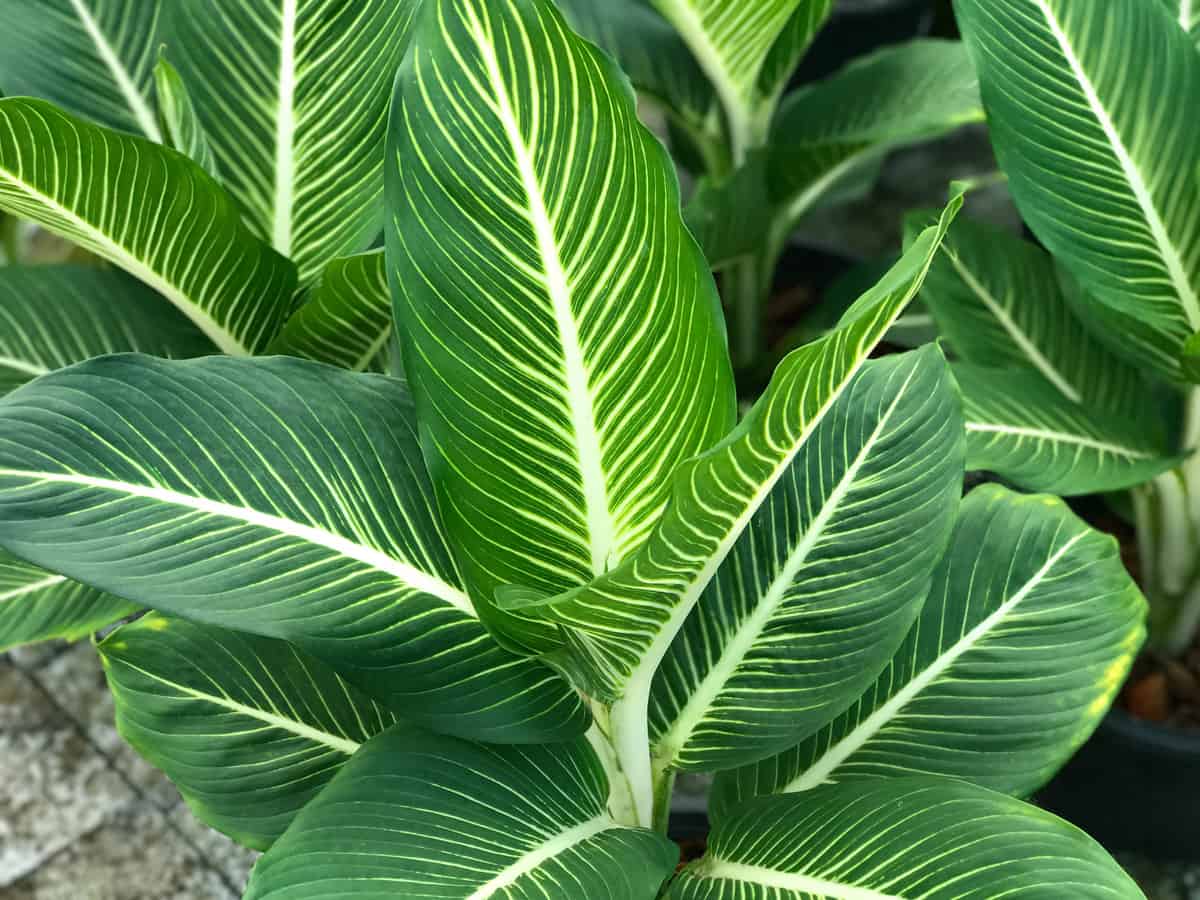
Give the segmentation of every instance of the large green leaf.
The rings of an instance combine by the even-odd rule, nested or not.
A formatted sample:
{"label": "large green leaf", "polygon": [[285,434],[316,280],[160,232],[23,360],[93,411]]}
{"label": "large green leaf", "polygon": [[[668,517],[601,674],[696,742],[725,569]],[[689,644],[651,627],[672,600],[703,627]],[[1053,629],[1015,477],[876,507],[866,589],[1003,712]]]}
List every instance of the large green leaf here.
{"label": "large green leaf", "polygon": [[393,331],[391,295],[389,291],[383,250],[377,250],[333,260],[325,266],[320,278],[298,310],[289,319],[280,335],[271,347],[272,352],[288,354],[331,364],[355,371],[383,371],[390,355]]}
{"label": "large green leaf", "polygon": [[502,652],[478,622],[441,534],[429,482],[421,462],[413,410],[402,384],[386,377],[357,374],[285,357],[246,361],[221,356],[180,363],[130,355],[105,357],[42,377],[0,400],[0,545],[38,564],[144,605],[194,620],[290,641],[408,718],[453,732],[502,741],[550,740],[575,735],[587,725],[578,699],[559,678],[538,663]]}
{"label": "large green leaf", "polygon": [[[971,364],[992,367],[1021,367],[1035,370],[1070,401],[1111,410],[1129,416],[1144,412],[1146,387],[1136,370],[1089,333],[1063,293],[1052,257],[1042,249],[993,226],[961,218],[954,223],[925,282],[921,296],[957,357]],[[931,213],[920,212],[909,215],[905,229],[914,234],[932,219]]]}
{"label": "large green leaf", "polygon": [[4,394],[35,377],[92,357],[110,353],[137,351],[165,357],[187,358],[216,352],[214,347],[195,326],[150,289],[122,272],[90,266],[64,264],[31,267],[11,266],[0,268],[0,394]]}
{"label": "large green leaf", "polygon": [[423,734],[399,726],[371,740],[351,760],[254,868],[245,900],[352,897],[357,900],[525,898],[543,900],[653,900],[676,863],[679,850],[665,838],[647,830],[619,827],[604,810],[608,789],[603,771],[586,741],[525,748],[485,746]]}
{"label": "large green leaf", "polygon": [[54,639],[77,640],[136,611],[136,605],[75,582],[0,551],[0,652],[25,644]]}
{"label": "large green leaf", "polygon": [[865,365],[801,446],[702,594],[655,675],[651,698],[650,732],[657,769],[721,770],[762,758],[811,734],[859,696],[890,658],[920,606],[951,529],[962,486],[964,438],[959,399],[940,349],[933,347]]}
{"label": "large green leaf", "polygon": [[1093,731],[1115,696],[1143,639],[1146,604],[1121,562],[1115,539],[1092,530],[1056,498],[1016,494],[996,485],[978,487],[963,502],[952,544],[938,568],[920,616],[880,678],[842,715],[793,749],[755,766],[720,775],[711,803],[718,818],[754,795],[809,790],[827,782],[922,773],[962,778],[998,791],[1026,796],[1041,786]]}
{"label": "large green leaf", "polygon": [[220,181],[219,170],[189,91],[181,76],[165,58],[160,58],[154,69],[155,92],[165,142],[197,163],[215,180]]}
{"label": "large green leaf", "polygon": [[69,116],[45,101],[11,97],[0,101],[0,207],[32,221],[117,264],[159,292],[184,313],[225,353],[244,354],[261,350],[274,335],[292,301],[296,276],[293,266],[248,233],[228,196],[194,163],[178,153],[142,139],[99,128]]}
{"label": "large green leaf", "polygon": [[[682,223],[675,174],[659,142],[637,122],[632,92],[612,62],[572,33],[548,0],[430,0],[415,32],[411,53],[397,80],[388,175],[392,221],[387,249],[406,369],[416,397],[443,514],[476,603],[487,604],[496,588],[511,583],[551,592],[572,588],[614,567],[645,539],[667,499],[669,476],[679,463],[724,436],[734,420],[734,394],[718,297],[707,265]],[[533,639],[530,628],[506,622],[522,641]]]}
{"label": "large green leaf", "polygon": [[257,231],[281,253],[295,260],[304,283],[316,276],[329,259],[366,248],[383,223],[383,156],[389,94],[395,71],[403,56],[416,0],[175,0],[164,7],[164,41],[189,87],[223,177]]}
{"label": "large green leaf", "polygon": [[820,787],[801,797],[770,797],[744,806],[713,830],[705,857],[683,870],[666,894],[669,900],[936,900],[992,900],[999,897],[1018,897],[1022,900],[1058,900],[1067,899],[1145,900],[1134,881],[1087,835],[1062,820],[1017,800],[953,779],[899,778]]}
{"label": "large green leaf", "polygon": [[789,232],[797,220],[857,170],[896,146],[934,137],[983,117],[977,80],[965,49],[958,41],[919,40],[882,49],[852,62],[831,77],[794,92],[784,100],[771,133],[770,166],[772,196],[782,209],[780,227]]}
{"label": "large green leaf", "polygon": [[963,392],[968,442],[967,468],[993,472],[1027,489],[1051,492],[1066,496],[1118,490],[1137,485],[1177,465],[1181,459],[1168,452],[1154,438],[1153,429],[1147,430],[1134,418],[1093,405],[1073,402],[1035,370],[1024,368],[990,368],[957,363],[953,370]]}
{"label": "large green leaf", "polygon": [[115,630],[98,648],[115,702],[117,727],[123,738],[174,781],[193,812],[204,822],[253,848],[266,849],[366,740],[396,723],[396,716],[357,690],[332,670],[286,643],[152,614]]}
{"label": "large green leaf", "polygon": [[1029,226],[1120,328],[1100,328],[1097,333],[1117,351],[1169,378],[1181,378],[1178,360],[1182,344],[1200,325],[1200,182],[1194,174],[1200,162],[1200,118],[1187,112],[1200,108],[1200,53],[1161,3],[1127,0],[1098,4],[1082,0],[955,0],[958,22],[978,68],[993,144],[1014,198]]}
{"label": "large green leaf", "polygon": [[9,95],[20,94],[45,98],[70,111],[109,127],[160,140],[160,132],[154,111],[152,74],[158,42],[157,27],[162,0],[0,0],[0,85]]}

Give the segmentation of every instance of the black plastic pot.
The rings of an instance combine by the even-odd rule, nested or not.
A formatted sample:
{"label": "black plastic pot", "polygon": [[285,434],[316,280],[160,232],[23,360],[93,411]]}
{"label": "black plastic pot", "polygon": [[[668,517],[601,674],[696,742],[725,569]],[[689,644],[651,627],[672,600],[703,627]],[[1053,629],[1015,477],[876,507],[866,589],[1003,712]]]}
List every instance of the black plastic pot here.
{"label": "black plastic pot", "polygon": [[1101,842],[1111,852],[1131,851],[1159,860],[1200,861],[1200,732],[1178,730],[1139,720],[1116,708],[1105,719],[1098,730],[1036,798],[1038,804],[1073,823]]}

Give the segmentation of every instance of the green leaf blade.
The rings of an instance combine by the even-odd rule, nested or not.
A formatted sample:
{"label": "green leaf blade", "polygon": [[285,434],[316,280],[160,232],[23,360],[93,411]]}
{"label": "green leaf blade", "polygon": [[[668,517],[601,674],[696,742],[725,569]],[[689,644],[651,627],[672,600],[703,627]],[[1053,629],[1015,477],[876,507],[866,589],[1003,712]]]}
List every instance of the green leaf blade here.
{"label": "green leaf blade", "polygon": [[383,154],[389,94],[395,71],[405,52],[409,27],[418,3],[413,0],[176,0],[164,10],[164,41],[188,85],[224,180],[260,236],[297,263],[302,284],[310,282],[330,259],[365,249],[383,226]]}
{"label": "green leaf blade", "polygon": [[372,251],[333,260],[326,265],[320,277],[299,309],[291,316],[271,348],[272,352],[297,356],[355,371],[385,371],[392,365],[390,343],[393,335],[392,306],[383,251]]}
{"label": "green leaf blade", "polygon": [[103,126],[143,136],[156,142],[162,137],[152,108],[153,74],[161,0],[6,0],[0,7],[6,25],[0,37],[0,84],[9,95],[28,95],[43,98]]}
{"label": "green leaf blade", "polygon": [[[666,500],[668,474],[683,460],[717,441],[734,422],[734,393],[718,297],[707,265],[682,224],[675,174],[659,143],[638,123],[629,86],[612,62],[573,34],[547,0],[524,0],[498,5],[475,0],[438,0],[428,4],[397,82],[388,181],[393,217],[387,252],[407,375],[417,399],[441,506],[474,597],[486,604],[497,588],[513,584],[553,593],[575,587],[615,565],[644,540]],[[537,626],[498,622],[516,640],[540,641]]]}
{"label": "green leaf blade", "polygon": [[822,784],[920,774],[959,778],[1002,792],[1026,796],[1044,784],[1090,734],[1110,706],[1145,636],[1146,603],[1123,567],[1114,539],[1091,529],[1055,497],[1019,495],[995,485],[984,485],[964,499],[952,543],[936,573],[923,610],[891,662],[873,685],[845,713],[798,746],[758,765],[720,775],[713,796],[714,815],[722,817],[756,795],[811,791]]}
{"label": "green leaf blade", "polygon": [[0,207],[39,224],[122,267],[166,297],[226,353],[243,355],[262,349],[278,329],[294,294],[295,272],[291,264],[251,236],[229,198],[200,168],[180,154],[142,139],[102,129],[71,117],[44,101],[14,98],[0,100]]}
{"label": "green leaf blade", "polygon": [[771,132],[770,181],[788,227],[859,168],[896,146],[932,138],[984,117],[975,74],[965,47],[957,41],[918,40],[883,49],[855,60],[829,78],[798,90],[784,100]]}
{"label": "green leaf blade", "polygon": [[6,393],[35,377],[95,356],[118,352],[138,351],[169,358],[185,358],[212,354],[216,349],[190,321],[147,287],[121,272],[97,267],[63,264],[31,267],[11,266],[0,268],[0,394]]}
{"label": "green leaf blade", "polygon": [[964,438],[959,400],[945,361],[935,346],[865,365],[799,451],[701,597],[656,674],[651,696],[651,733],[657,767],[714,771],[757,760],[821,727],[861,693],[891,657],[927,591],[929,579],[948,538],[961,491]]}
{"label": "green leaf blade", "polygon": [[[1200,161],[1200,121],[1191,115],[1155,116],[1140,98],[1158,97],[1155,107],[1188,110],[1200,107],[1200,58],[1192,41],[1159,3],[1122,2],[1101,7],[1062,0],[955,0],[958,21],[978,69],[993,143],[1013,196],[1026,221],[1050,251],[1084,287],[1105,318],[1118,322],[1119,330],[1097,332],[1113,350],[1167,378],[1179,380],[1179,348],[1200,323],[1200,182],[1193,175]],[[1156,63],[1136,85],[1127,75],[1150,59]]]}
{"label": "green leaf blade", "polygon": [[899,778],[821,787],[802,796],[768,798],[746,805],[712,832],[706,857],[684,869],[667,891],[667,900],[719,900],[733,896],[764,900],[811,900],[815,898],[860,898],[864,900],[911,900],[948,897],[981,900],[1006,895],[1042,900],[1069,896],[1145,900],[1135,883],[1099,845],[1075,827],[1023,802],[953,779]]}
{"label": "green leaf blade", "polygon": [[992,472],[1028,490],[1043,491],[1069,496],[1119,490],[1138,485],[1178,465],[1181,458],[1168,452],[1132,417],[1123,416],[1120,412],[1073,402],[1062,395],[1056,386],[1031,369],[996,369],[957,363],[953,370],[963,392],[968,442],[967,465],[970,470]]}
{"label": "green leaf blade", "polygon": [[678,848],[652,831],[618,827],[605,810],[607,787],[602,769],[586,742],[523,748],[489,747],[420,733],[400,726],[371,740],[351,761],[254,868],[246,900],[268,900],[299,896],[353,896],[362,900],[391,900],[397,896],[445,899],[536,896],[548,900],[652,900],[677,861]]}
{"label": "green leaf blade", "polygon": [[155,92],[166,143],[194,161],[216,181],[220,181],[219,171],[210,145],[187,87],[177,70],[164,58],[160,58],[154,69]]}
{"label": "green leaf blade", "polygon": [[266,850],[363,743],[396,723],[396,716],[346,683],[332,670],[283,642],[151,614],[114,631],[98,647],[115,704],[117,728],[124,739],[175,782],[194,813],[204,822],[249,847]]}
{"label": "green leaf blade", "polygon": [[57,639],[72,641],[82,638],[136,611],[136,605],[67,579],[4,552],[0,550],[0,653],[22,645]]}
{"label": "green leaf blade", "polygon": [[500,650],[478,621],[444,540],[421,458],[412,406],[401,383],[380,376],[360,375],[283,357],[252,361],[217,357],[176,363],[132,355],[98,359],[39,379],[0,401],[0,543],[25,558],[147,606],[196,621],[291,641],[414,722],[502,742],[573,737],[587,726],[577,697],[547,667]]}

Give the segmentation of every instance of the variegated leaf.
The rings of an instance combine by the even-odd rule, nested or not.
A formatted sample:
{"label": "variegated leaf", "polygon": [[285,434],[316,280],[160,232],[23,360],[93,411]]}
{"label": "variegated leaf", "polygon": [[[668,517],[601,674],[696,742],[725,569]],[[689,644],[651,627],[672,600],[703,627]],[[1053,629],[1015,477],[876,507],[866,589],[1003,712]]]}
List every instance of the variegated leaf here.
{"label": "variegated leaf", "polygon": [[734,420],[734,395],[717,294],[707,265],[682,223],[675,174],[661,146],[636,118],[632,91],[611,60],[572,33],[549,0],[431,0],[425,7],[397,83],[388,174],[391,211],[387,250],[406,370],[415,394],[443,515],[477,606],[510,638],[539,647],[558,642],[552,631],[487,609],[496,588],[512,583],[552,593],[576,586],[616,566],[644,541],[666,502],[671,471],[725,434]]}
{"label": "variegated leaf", "polygon": [[365,249],[383,223],[383,157],[388,99],[395,71],[403,56],[416,0],[175,0],[164,7],[164,42],[188,86],[225,182],[258,233],[298,265],[302,283],[315,278],[329,259]]}

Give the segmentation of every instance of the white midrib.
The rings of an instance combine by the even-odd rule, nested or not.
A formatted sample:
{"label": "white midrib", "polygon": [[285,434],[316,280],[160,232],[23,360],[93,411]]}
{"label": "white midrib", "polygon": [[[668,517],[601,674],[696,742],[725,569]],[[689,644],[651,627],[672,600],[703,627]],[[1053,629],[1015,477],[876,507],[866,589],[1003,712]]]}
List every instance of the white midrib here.
{"label": "white midrib", "polygon": [[948,252],[946,256],[969,289],[987,308],[1037,370],[1043,374],[1064,396],[1076,403],[1082,402],[1082,395],[1053,365],[1015,322],[1000,302],[975,278],[973,273],[952,253]]}
{"label": "white midrib", "polygon": [[0,356],[0,368],[10,368],[35,377],[46,374],[51,370],[45,367],[12,357],[4,356]]}
{"label": "white midrib", "polygon": [[301,541],[324,547],[337,554],[360,562],[394,577],[413,589],[439,598],[474,618],[476,614],[468,597],[460,590],[412,566],[373,548],[361,545],[326,530],[248,508],[185,494],[177,491],[79,474],[0,469],[0,477],[10,477],[42,482],[68,484],[148,499],[170,505],[185,507],[205,514],[229,518],[295,538]]}
{"label": "white midrib", "polygon": [[124,663],[149,678],[182,694],[223,708],[335,750],[351,757],[361,746],[358,742],[317,729],[302,722],[238,702],[227,697],[210,694],[166,679],[135,665]]}
{"label": "white midrib", "polygon": [[966,426],[967,432],[1000,434],[1032,439],[1052,441],[1095,450],[1130,459],[1152,459],[1153,454],[1106,442],[1055,430],[967,421]]}
{"label": "white midrib", "polygon": [[838,766],[847,760],[893,719],[912,701],[949,669],[957,660],[976,646],[1015,608],[1026,599],[1032,590],[1043,581],[1054,566],[1086,534],[1080,533],[1069,540],[1047,560],[1045,564],[1014,594],[957,641],[836,744],[829,748],[821,758],[800,776],[787,784],[781,792],[793,792],[811,789],[825,782]]}
{"label": "white midrib", "polygon": [[52,575],[12,590],[0,593],[0,602],[8,601],[37,592],[64,582],[68,580],[63,576]]}
{"label": "white midrib", "polygon": [[295,82],[295,35],[297,11],[297,0],[282,0],[281,14],[280,55],[276,125],[272,242],[275,249],[285,257],[292,254],[292,224],[294,201]]}
{"label": "white midrib", "polygon": [[1122,140],[1108,112],[1095,89],[1066,33],[1062,29],[1046,0],[1033,0],[1042,13],[1064,56],[1113,150],[1147,222],[1160,256],[1166,267],[1191,328],[1195,330],[1200,329],[1200,300],[1193,289],[1179,253],[1173,243],[1140,170]]}
{"label": "white midrib", "polygon": [[657,765],[661,769],[673,764],[678,753],[687,743],[693,732],[742,663],[783,601],[788,590],[850,490],[859,472],[880,439],[908,386],[907,380],[896,393],[891,403],[814,518],[805,534],[792,551],[749,618],[745,620],[731,639],[727,641],[717,662],[692,693],[687,703],[658,743],[655,753]]}
{"label": "white midrib", "polygon": [[1179,23],[1184,30],[1190,32],[1192,25],[1192,14],[1193,0],[1180,0],[1180,6]]}
{"label": "white midrib", "polygon": [[155,117],[130,75],[83,0],[70,0],[71,5],[85,30],[95,46],[98,54],[110,72],[140,127],[149,139],[161,143],[162,136]]}
{"label": "white midrib", "polygon": [[243,343],[175,286],[102,232],[54,199],[5,171],[0,171],[0,180],[12,186],[71,223],[95,244],[93,249],[160,293],[195,324],[221,351],[229,355],[246,356],[250,353]]}
{"label": "white midrib", "polygon": [[600,439],[596,424],[589,378],[571,302],[571,290],[559,253],[557,240],[530,152],[524,141],[493,46],[472,10],[468,12],[474,38],[484,59],[489,79],[497,101],[497,112],[509,143],[528,200],[531,224],[535,234],[546,277],[546,284],[562,349],[568,406],[579,465],[592,572],[596,577],[607,571],[612,553],[617,544],[617,529],[610,507]]}
{"label": "white midrib", "polygon": [[805,896],[843,900],[906,900],[903,897],[853,885],[798,873],[790,873],[762,867],[727,861],[716,858],[704,867],[701,877],[739,881],[792,892]]}
{"label": "white midrib", "polygon": [[602,815],[560,833],[549,839],[524,855],[469,895],[465,900],[483,900],[510,886],[523,876],[534,871],[546,862],[576,845],[610,828],[615,827],[613,821],[606,815]]}

